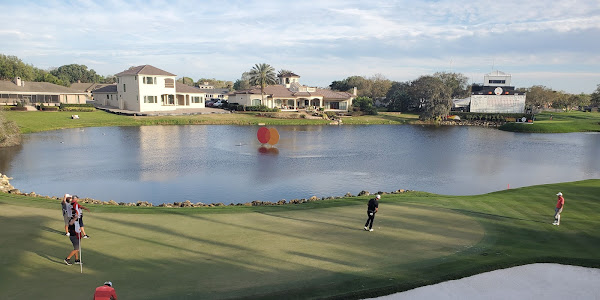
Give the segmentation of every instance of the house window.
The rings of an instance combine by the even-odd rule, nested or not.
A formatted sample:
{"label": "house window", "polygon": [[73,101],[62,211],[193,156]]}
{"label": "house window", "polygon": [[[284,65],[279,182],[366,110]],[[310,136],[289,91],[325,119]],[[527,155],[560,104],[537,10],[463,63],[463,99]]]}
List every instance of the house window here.
{"label": "house window", "polygon": [[123,84],[123,92],[126,92],[126,84]]}
{"label": "house window", "polygon": [[157,96],[144,96],[144,103],[157,103]]}
{"label": "house window", "polygon": [[290,99],[288,99],[287,102],[288,104],[287,105],[291,107],[294,107],[294,100]]}
{"label": "house window", "polygon": [[261,105],[261,100],[259,99],[253,99],[252,102],[252,106],[256,106]]}
{"label": "house window", "polygon": [[143,79],[143,83],[148,84],[157,84],[157,82],[156,77],[154,77],[144,76]]}
{"label": "house window", "polygon": [[192,103],[202,103],[202,97],[198,96],[193,96],[192,99]]}
{"label": "house window", "polygon": [[174,80],[170,78],[166,78],[165,81],[165,88],[174,88]]}
{"label": "house window", "polygon": [[107,95],[107,99],[109,99],[109,95],[107,93],[106,97]]}
{"label": "house window", "polygon": [[339,109],[343,110],[347,110],[347,102],[340,102],[339,105]]}

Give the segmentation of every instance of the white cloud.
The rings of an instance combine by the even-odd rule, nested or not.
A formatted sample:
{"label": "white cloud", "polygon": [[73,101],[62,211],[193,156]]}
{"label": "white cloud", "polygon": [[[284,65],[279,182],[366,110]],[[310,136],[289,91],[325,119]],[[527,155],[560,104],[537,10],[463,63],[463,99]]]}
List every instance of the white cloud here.
{"label": "white cloud", "polygon": [[[101,74],[113,74],[135,64],[152,64],[178,74],[235,80],[255,63],[266,62],[277,68],[290,68],[301,74],[303,82],[322,86],[351,75],[369,75],[380,73],[397,80],[410,80],[426,73],[450,69],[451,58],[454,70],[468,74],[480,69],[488,69],[493,61],[507,73],[569,74],[563,83],[553,83],[570,92],[568,85],[581,92],[581,84],[569,79],[584,74],[597,81],[595,70],[599,70],[600,3],[596,0],[579,1],[569,0],[560,2],[507,0],[502,2],[487,0],[480,1],[454,0],[426,1],[340,1],[202,1],[86,1],[71,2],[55,1],[48,2],[26,1],[0,3],[0,10],[9,12],[5,28],[0,31],[4,54],[15,55],[41,68],[73,63],[84,63]],[[590,82],[585,91],[592,91],[596,85]]]}

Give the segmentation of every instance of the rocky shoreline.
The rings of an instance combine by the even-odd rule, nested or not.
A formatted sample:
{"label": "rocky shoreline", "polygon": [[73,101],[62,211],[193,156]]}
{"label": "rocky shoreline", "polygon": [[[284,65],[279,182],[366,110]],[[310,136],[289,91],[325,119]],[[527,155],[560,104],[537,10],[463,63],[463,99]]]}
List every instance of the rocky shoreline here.
{"label": "rocky shoreline", "polygon": [[[269,206],[278,205],[299,204],[327,200],[338,199],[350,197],[356,197],[350,193],[348,193],[343,196],[333,197],[321,197],[313,196],[307,199],[307,198],[287,200],[283,199],[276,202],[264,201],[260,201],[256,200],[251,202],[226,204],[222,203],[214,203],[206,204],[201,202],[193,203],[191,201],[187,200],[183,202],[163,203],[158,205],[155,205],[147,201],[138,201],[134,203],[119,202],[113,201],[115,200],[104,201],[88,198],[80,198],[80,202],[85,203],[101,205],[124,206],[133,207],[131,206],[142,207],[165,207],[169,208],[192,207],[212,207],[235,206]],[[48,199],[62,200],[62,197],[38,195],[34,192],[27,193],[23,193],[18,189],[14,188],[10,183],[11,177],[7,177],[6,175],[0,174],[0,192],[5,193],[33,197],[38,197]],[[397,194],[411,192],[411,190],[400,189],[389,193],[380,191],[378,191],[372,195],[378,194],[382,195],[389,194]],[[371,193],[363,190],[357,196],[366,196],[371,195]]]}

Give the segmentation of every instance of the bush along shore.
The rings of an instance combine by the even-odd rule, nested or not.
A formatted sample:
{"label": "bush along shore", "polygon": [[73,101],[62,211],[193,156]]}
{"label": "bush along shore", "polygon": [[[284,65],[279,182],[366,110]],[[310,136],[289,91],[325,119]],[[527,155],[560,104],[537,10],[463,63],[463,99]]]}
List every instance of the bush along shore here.
{"label": "bush along shore", "polygon": [[[318,201],[355,197],[352,193],[348,193],[341,197],[320,197],[314,196],[309,198],[295,199],[288,201],[283,199],[276,202],[255,200],[255,201],[243,203],[231,203],[227,205],[223,203],[214,203],[206,204],[201,202],[193,203],[189,200],[181,202],[165,203],[155,205],[147,201],[128,202],[117,202],[113,200],[104,201],[88,198],[80,198],[80,202],[88,204],[103,205],[122,206],[157,207],[178,208],[191,207],[212,207],[235,206],[267,206],[293,204],[299,204]],[[40,195],[34,192],[24,193],[12,186],[9,181],[12,178],[2,174],[0,174],[0,192],[25,196],[61,200],[61,197]],[[411,190],[400,189],[392,192],[386,192],[378,191],[372,195],[379,194],[395,194],[411,192]],[[372,194],[367,191],[363,190],[355,196],[368,196]]]}

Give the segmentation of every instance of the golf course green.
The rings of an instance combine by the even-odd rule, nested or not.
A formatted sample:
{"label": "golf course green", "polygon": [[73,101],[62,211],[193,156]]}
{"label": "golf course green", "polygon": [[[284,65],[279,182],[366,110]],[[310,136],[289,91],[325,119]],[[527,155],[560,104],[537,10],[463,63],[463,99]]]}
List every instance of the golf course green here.
{"label": "golf course green", "polygon": [[[550,262],[600,268],[600,179],[543,185],[501,191],[477,196],[449,196],[415,192],[383,195],[373,232],[363,231],[368,197],[353,197],[291,205],[252,207],[176,208],[154,208],[89,205],[91,212],[84,212],[85,230],[92,237],[82,241],[83,274],[79,265],[66,266],[62,261],[73,247],[64,232],[60,200],[0,193],[0,232],[1,248],[0,289],[3,299],[90,299],[95,288],[108,280],[112,281],[120,299],[220,299],[243,298],[283,299],[337,298],[356,299],[382,295],[507,267],[537,262]],[[551,225],[558,191],[564,192],[566,201],[560,227]]]}

